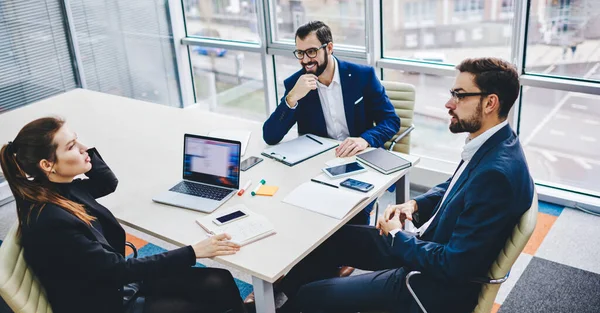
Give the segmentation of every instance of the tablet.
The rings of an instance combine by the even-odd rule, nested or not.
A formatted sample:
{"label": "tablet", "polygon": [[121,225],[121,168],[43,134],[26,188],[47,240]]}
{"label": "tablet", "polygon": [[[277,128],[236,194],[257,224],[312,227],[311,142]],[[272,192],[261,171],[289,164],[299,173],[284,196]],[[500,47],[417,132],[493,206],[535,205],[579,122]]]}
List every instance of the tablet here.
{"label": "tablet", "polygon": [[354,162],[341,165],[331,167],[327,167],[322,169],[329,177],[333,178],[337,178],[341,177],[355,174],[363,172],[367,170],[364,166],[357,162]]}

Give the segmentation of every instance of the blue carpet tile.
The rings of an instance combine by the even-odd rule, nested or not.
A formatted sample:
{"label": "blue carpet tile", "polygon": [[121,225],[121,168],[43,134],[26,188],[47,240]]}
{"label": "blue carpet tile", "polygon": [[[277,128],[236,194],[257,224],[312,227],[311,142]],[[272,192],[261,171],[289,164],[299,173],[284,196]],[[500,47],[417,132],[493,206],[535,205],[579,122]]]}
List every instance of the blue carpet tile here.
{"label": "blue carpet tile", "polygon": [[520,313],[524,312],[531,313],[565,312],[588,313],[600,313],[600,275],[540,258],[534,257],[500,308],[499,313]]}
{"label": "blue carpet tile", "polygon": [[539,203],[538,208],[539,212],[555,216],[559,216],[562,212],[564,208],[564,207],[558,205],[547,203],[548,202],[539,201]]}

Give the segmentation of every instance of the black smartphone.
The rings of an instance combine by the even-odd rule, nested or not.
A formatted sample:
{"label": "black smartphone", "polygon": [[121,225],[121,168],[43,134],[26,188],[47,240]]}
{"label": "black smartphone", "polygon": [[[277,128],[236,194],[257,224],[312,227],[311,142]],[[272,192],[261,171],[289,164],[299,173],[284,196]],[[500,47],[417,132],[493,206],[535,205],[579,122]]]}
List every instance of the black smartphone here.
{"label": "black smartphone", "polygon": [[259,157],[251,156],[250,157],[246,159],[243,161],[242,162],[240,166],[241,171],[245,171],[249,169],[255,165],[263,161],[263,159]]}
{"label": "black smartphone", "polygon": [[372,184],[353,179],[349,178],[340,183],[340,187],[341,186],[359,191],[363,192],[367,192],[374,188]]}

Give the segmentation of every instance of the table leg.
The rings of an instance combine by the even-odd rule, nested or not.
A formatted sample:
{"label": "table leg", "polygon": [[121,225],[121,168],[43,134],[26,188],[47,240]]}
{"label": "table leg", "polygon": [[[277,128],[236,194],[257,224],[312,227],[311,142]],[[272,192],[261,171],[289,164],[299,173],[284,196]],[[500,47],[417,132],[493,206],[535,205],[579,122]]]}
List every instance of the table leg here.
{"label": "table leg", "polygon": [[254,287],[256,310],[257,312],[266,313],[275,313],[275,305],[273,288],[273,284],[267,282],[259,278],[253,276],[252,279],[253,289]]}
{"label": "table leg", "polygon": [[396,204],[401,204],[409,200],[410,200],[410,171],[408,171],[405,175],[396,182]]}

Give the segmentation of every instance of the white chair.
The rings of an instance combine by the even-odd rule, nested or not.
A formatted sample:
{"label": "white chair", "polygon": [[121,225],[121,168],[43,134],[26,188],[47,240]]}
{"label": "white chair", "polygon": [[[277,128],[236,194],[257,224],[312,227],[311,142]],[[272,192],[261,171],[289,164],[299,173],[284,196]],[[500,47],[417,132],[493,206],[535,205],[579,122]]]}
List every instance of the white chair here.
{"label": "white chair", "polygon": [[17,233],[18,223],[15,223],[11,228],[6,236],[4,241],[0,247],[0,295],[12,310],[16,313],[51,313],[52,311],[44,289],[33,273],[30,267],[25,262],[23,249],[20,244],[20,237]]}

